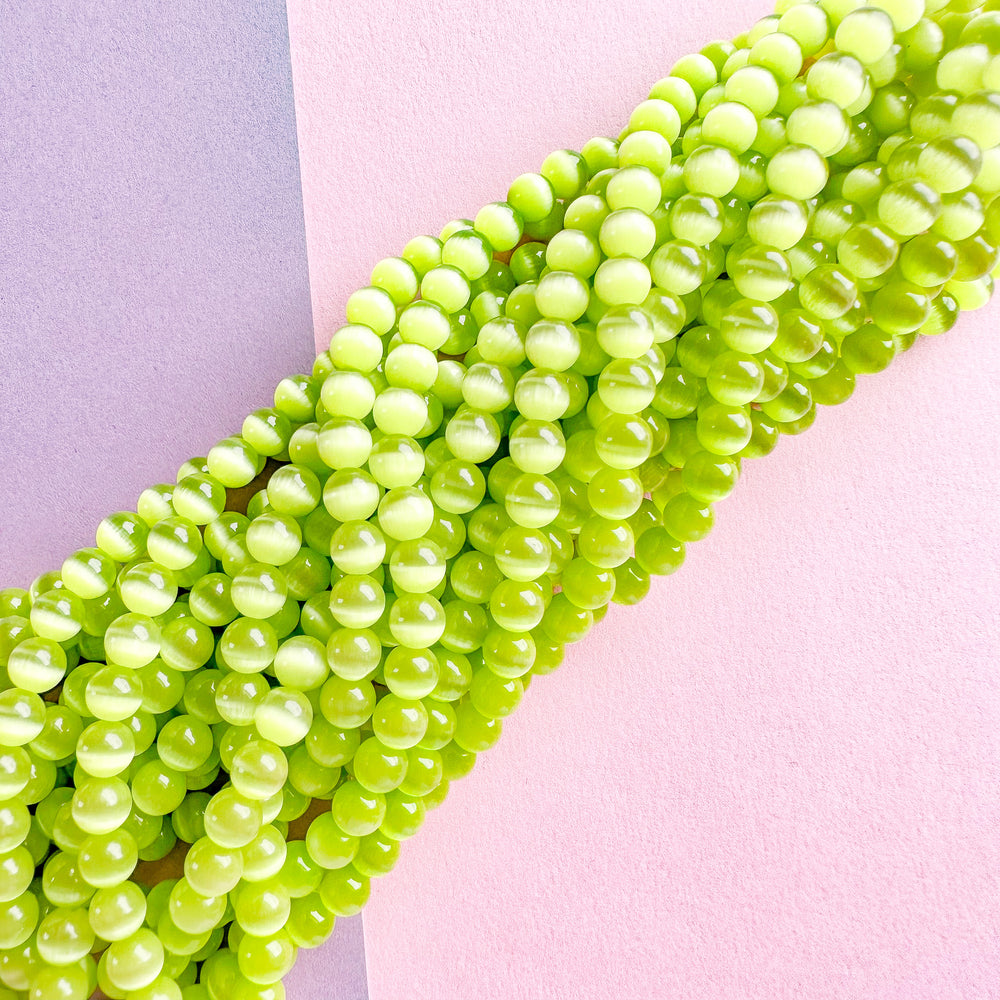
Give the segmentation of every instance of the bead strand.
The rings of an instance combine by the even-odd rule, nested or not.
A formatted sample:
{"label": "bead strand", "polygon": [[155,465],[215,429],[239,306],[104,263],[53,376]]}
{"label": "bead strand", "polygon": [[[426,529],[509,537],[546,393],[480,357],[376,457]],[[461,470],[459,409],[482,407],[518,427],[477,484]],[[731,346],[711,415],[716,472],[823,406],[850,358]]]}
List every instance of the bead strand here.
{"label": "bead strand", "polygon": [[98,527],[95,543],[25,589],[0,591],[0,860],[7,874],[0,906],[0,981],[16,998],[82,1000],[98,987],[113,1000],[279,1000],[297,949],[321,944],[339,916],[357,913],[425,815],[496,741],[534,676],[550,673],[610,606],[641,601],[653,575],[670,575],[713,524],[714,504],[734,490],[743,464],[810,426],[819,407],[848,399],[859,376],[883,370],[921,335],[938,335],[990,298],[1000,239],[1000,15],[963,3],[884,0],[879,7],[782,2],[743,36],[682,58],[635,109],[621,135],[554,153],[499,201],[378,263],[310,373],[291,377],[230,436]]}

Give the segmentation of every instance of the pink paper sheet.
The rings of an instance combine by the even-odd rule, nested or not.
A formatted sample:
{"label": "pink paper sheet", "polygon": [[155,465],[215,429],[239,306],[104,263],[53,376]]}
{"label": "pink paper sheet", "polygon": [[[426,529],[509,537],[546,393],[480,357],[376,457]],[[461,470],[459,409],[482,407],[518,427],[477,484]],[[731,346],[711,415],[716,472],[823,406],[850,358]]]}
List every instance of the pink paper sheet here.
{"label": "pink paper sheet", "polygon": [[[883,375],[863,380],[854,398],[766,460],[748,463],[739,491],[718,509],[716,530],[639,608],[613,610],[552,677],[537,680],[501,740],[405,847],[396,871],[376,884],[365,918],[371,1000],[601,998],[934,1000],[1000,997],[998,802],[1000,709],[996,458],[999,302],[937,341],[925,341]],[[678,56],[749,27],[768,3],[455,2],[353,5],[291,0],[289,10],[317,345],[323,347],[342,318],[343,303],[380,257],[505,193],[509,180],[556,148],[617,131],[630,109]],[[301,984],[295,1000],[324,998],[318,953],[315,978]]]}

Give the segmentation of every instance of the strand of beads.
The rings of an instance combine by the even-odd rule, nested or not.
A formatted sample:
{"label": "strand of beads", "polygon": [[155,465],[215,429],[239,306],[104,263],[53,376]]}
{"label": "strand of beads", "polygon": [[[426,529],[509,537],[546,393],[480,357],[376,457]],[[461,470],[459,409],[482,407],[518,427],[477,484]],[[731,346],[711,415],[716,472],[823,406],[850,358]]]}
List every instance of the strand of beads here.
{"label": "strand of beads", "polygon": [[713,522],[713,505],[734,489],[743,459],[767,455],[782,434],[805,431],[820,405],[847,399],[858,375],[881,371],[920,334],[938,334],[990,296],[997,257],[1000,174],[1000,15],[971,5],[885,0],[878,9],[832,0],[782,5],[744,36],[682,59],[635,110],[622,136],[555,153],[497,203],[378,264],[311,373],[282,380],[271,407],[250,414],[242,430],[99,526],[96,543],[23,590],[0,593],[0,859],[8,876],[0,903],[0,981],[16,998],[82,1000],[96,989],[121,1000],[275,1000],[297,948],[321,944],[338,916],[357,912],[426,813],[496,740],[533,676],[550,672],[610,604],[640,601],[652,575],[672,573]]}

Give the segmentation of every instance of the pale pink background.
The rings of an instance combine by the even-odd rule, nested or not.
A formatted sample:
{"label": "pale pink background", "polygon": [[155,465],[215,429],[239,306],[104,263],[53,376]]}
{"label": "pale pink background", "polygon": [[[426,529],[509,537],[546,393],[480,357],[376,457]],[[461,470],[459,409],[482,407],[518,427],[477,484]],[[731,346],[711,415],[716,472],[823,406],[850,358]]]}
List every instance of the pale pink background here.
{"label": "pale pink background", "polygon": [[[406,846],[396,871],[378,883],[365,919],[372,1000],[599,998],[966,1000],[1000,997],[1000,823],[998,541],[997,457],[1000,302],[935,341],[925,341],[883,375],[864,380],[854,398],[766,460],[748,464],[738,493],[718,508],[716,531],[639,608],[614,610],[554,676],[537,680],[500,742]],[[620,127],[630,109],[678,56],[748,27],[766,3],[571,2],[366,4],[290,0],[290,25],[317,342],[324,347],[350,293],[380,257],[503,194],[513,175],[536,167],[547,152]],[[324,998],[323,949],[305,957],[294,1000]]]}

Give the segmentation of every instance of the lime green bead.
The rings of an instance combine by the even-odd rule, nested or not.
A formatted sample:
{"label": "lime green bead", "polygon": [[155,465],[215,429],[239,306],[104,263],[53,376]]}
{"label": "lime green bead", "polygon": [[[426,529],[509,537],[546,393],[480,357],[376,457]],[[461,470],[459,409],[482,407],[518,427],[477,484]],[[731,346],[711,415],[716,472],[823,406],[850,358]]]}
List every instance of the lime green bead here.
{"label": "lime green bead", "polygon": [[778,100],[779,86],[774,74],[764,67],[748,65],[734,71],[725,82],[724,92],[726,99],[744,104],[751,110],[757,119],[761,119],[771,112]]}
{"label": "lime green bead", "polygon": [[126,992],[139,990],[153,982],[163,969],[164,955],[163,946],[153,931],[143,927],[129,936],[112,942],[100,961],[108,981],[113,987]]}
{"label": "lime green bead", "polygon": [[672,240],[660,246],[653,255],[649,265],[652,277],[658,287],[678,295],[685,295],[697,289],[705,279],[707,264],[704,252],[693,244],[683,240]]}
{"label": "lime green bead", "polygon": [[596,473],[587,486],[587,497],[595,513],[603,517],[616,520],[628,518],[638,509],[643,497],[641,480],[633,470],[617,470],[605,467]]}
{"label": "lime green bead", "polygon": [[879,277],[887,272],[895,264],[900,248],[898,241],[884,228],[874,223],[862,222],[850,228],[841,238],[837,245],[838,262],[855,278],[865,280]]}
{"label": "lime green bead", "polygon": [[479,713],[488,719],[499,719],[511,714],[520,702],[523,695],[523,686],[521,680],[514,678],[502,678],[488,670],[478,671],[473,681],[469,694],[471,703]]}
{"label": "lime green bead", "polygon": [[744,407],[715,403],[702,410],[699,415],[697,425],[698,440],[706,450],[714,454],[724,456],[736,454],[743,449],[750,439],[751,429],[749,415]]}
{"label": "lime green bead", "polygon": [[272,663],[278,647],[278,641],[274,629],[268,622],[250,618],[238,618],[226,627],[219,641],[218,652],[228,667],[239,673],[256,673],[262,671]]}
{"label": "lime green bead", "polygon": [[289,419],[272,407],[257,409],[245,419],[241,431],[242,438],[261,455],[277,455],[286,448],[292,429]]}
{"label": "lime green bead", "polygon": [[88,918],[92,929],[99,938],[111,942],[126,939],[141,928],[146,911],[146,898],[140,887],[132,882],[126,882],[119,886],[98,889],[91,898],[88,908]]}
{"label": "lime green bead", "polygon": [[230,772],[233,786],[243,797],[263,802],[281,790],[287,778],[288,772],[288,762],[280,746],[268,740],[252,739],[237,750],[231,759]]}
{"label": "lime green bead", "polygon": [[980,235],[976,235],[965,240],[958,241],[953,245],[957,256],[954,277],[957,281],[970,282],[992,274],[998,261],[998,248],[994,243]]}
{"label": "lime green bead", "polygon": [[678,196],[668,207],[666,218],[670,233],[679,240],[700,245],[710,244],[721,235],[724,223],[722,203],[710,193],[702,193],[696,190]]}
{"label": "lime green bead", "polygon": [[279,382],[274,390],[274,408],[280,413],[294,423],[303,423],[312,419],[316,408],[316,403],[319,398],[319,390],[310,375],[290,375]]}
{"label": "lime green bead", "polygon": [[37,897],[27,892],[5,903],[0,903],[0,946],[5,950],[15,949],[29,939],[37,924],[39,912]]}
{"label": "lime green bead", "polygon": [[72,815],[78,827],[87,834],[101,834],[110,833],[120,827],[128,817],[132,807],[132,797],[128,786],[118,778],[91,778],[77,787],[71,803]]}
{"label": "lime green bead", "polygon": [[164,517],[152,526],[147,539],[147,550],[151,559],[155,562],[171,570],[181,570],[191,565],[197,557],[203,545],[202,538],[196,525],[188,519],[176,516]]}
{"label": "lime green bead", "polygon": [[888,186],[879,197],[877,210],[879,219],[892,231],[903,236],[913,236],[926,230],[932,225],[941,211],[941,201],[939,195],[926,184],[918,180],[898,181]]}
{"label": "lime green bead", "polygon": [[785,423],[797,420],[804,416],[809,410],[813,402],[807,385],[799,379],[791,379],[783,390],[773,399],[761,404],[761,413],[773,420]]}
{"label": "lime green bead", "polygon": [[[82,878],[96,889],[119,884],[131,875],[139,859],[138,849],[135,839],[127,830],[120,829],[111,833],[92,835],[84,839],[79,845],[78,858],[78,869]],[[162,835],[172,843],[174,839],[172,832],[166,832]]]}
{"label": "lime green bead", "polygon": [[619,163],[622,167],[635,166],[642,166],[660,175],[670,163],[672,158],[670,142],[664,134],[650,129],[633,131],[623,138],[620,144],[618,154]]}
{"label": "lime green bead", "polygon": [[172,571],[153,562],[139,562],[123,570],[118,579],[118,590],[124,604],[129,611],[153,617],[164,613],[174,604],[178,591],[177,579]]}
{"label": "lime green bead", "polygon": [[739,162],[732,151],[724,147],[713,145],[702,145],[687,157],[683,167],[683,176],[685,185],[689,192],[708,195],[718,198],[728,195],[736,185],[740,176]]}
{"label": "lime green bead", "polygon": [[160,651],[161,631],[151,617],[134,613],[128,613],[117,618],[109,625],[104,637],[104,644],[108,662],[135,669],[147,665]]}
{"label": "lime green bead", "polygon": [[488,719],[479,712],[470,701],[462,701],[456,711],[457,719],[457,727],[454,739],[457,746],[463,750],[473,753],[483,752],[493,746],[501,735],[502,727],[500,719]]}
{"label": "lime green bead", "polygon": [[896,349],[893,336],[872,323],[846,337],[841,345],[841,357],[847,369],[856,374],[871,374],[884,370],[892,361],[896,353]]}
{"label": "lime green bead", "polygon": [[133,775],[131,784],[133,801],[138,808],[152,816],[164,816],[174,811],[183,799],[187,790],[184,776],[156,760],[145,763]]}
{"label": "lime green bead", "polygon": [[396,323],[396,305],[391,295],[383,288],[370,286],[354,291],[347,300],[345,313],[348,323],[367,326],[380,336],[386,335]]}
{"label": "lime green bead", "polygon": [[146,489],[140,494],[137,504],[137,511],[149,527],[153,527],[157,522],[170,517],[173,513],[172,498],[175,487],[172,483],[154,485]]}
{"label": "lime green bead", "polygon": [[365,836],[377,830],[385,814],[385,798],[383,794],[369,791],[356,781],[349,781],[340,786],[335,793],[331,803],[331,813],[338,828],[350,836],[356,837]]}
{"label": "lime green bead", "polygon": [[[96,599],[108,593],[115,581],[117,573],[117,567],[113,558],[98,548],[85,548],[78,551],[64,561],[60,573],[62,580],[69,591],[83,599]],[[11,614],[18,609],[8,607],[3,610],[3,614]]]}
{"label": "lime green bead", "polygon": [[523,232],[523,219],[516,209],[506,202],[496,202],[483,207],[477,214],[475,220],[475,230],[485,237],[494,250],[501,252],[509,250],[517,245]]}
{"label": "lime green bead", "polygon": [[[779,82],[785,83],[797,77],[802,67],[804,53],[798,41],[779,27],[780,19],[775,26],[775,31],[756,40],[751,46],[748,58],[751,64],[760,65],[771,71]],[[779,7],[777,14],[785,13]],[[786,9],[792,5],[785,4]]]}
{"label": "lime green bead", "polygon": [[510,484],[505,500],[505,506],[508,514],[514,522],[528,528],[538,528],[552,522],[559,510],[559,493],[554,483],[546,476],[536,473],[523,473]]}
{"label": "lime green bead", "polygon": [[821,49],[829,38],[830,26],[827,15],[820,6],[808,3],[799,3],[791,6],[782,13],[778,23],[779,31],[786,34],[798,43],[804,56],[808,57]]}
{"label": "lime green bead", "polygon": [[507,202],[521,217],[526,222],[536,222],[546,217],[554,208],[556,195],[551,182],[542,174],[527,173],[519,176],[512,183],[507,194]]}
{"label": "lime green bead", "polygon": [[719,331],[722,341],[730,350],[750,354],[756,354],[768,348],[775,341],[779,324],[777,312],[770,304],[750,299],[741,299],[732,304],[723,315]]}
{"label": "lime green bead", "polygon": [[857,297],[857,288],[844,269],[834,265],[822,265],[813,269],[801,282],[798,290],[799,300],[804,308],[821,320],[830,320],[843,316],[851,308]]}
{"label": "lime green bead", "polygon": [[594,610],[603,606],[609,602],[614,594],[615,578],[613,567],[596,566],[583,557],[576,557],[565,567],[561,579],[562,593],[569,602],[578,608],[585,610]]}
{"label": "lime green bead", "polygon": [[7,667],[7,672],[11,683],[24,690],[41,694],[55,687],[61,682],[67,671],[67,658],[63,648],[53,639],[39,636],[23,639],[11,652]]}
{"label": "lime green bead", "polygon": [[263,513],[253,519],[247,528],[246,535],[247,548],[251,556],[260,563],[265,563],[275,567],[284,565],[298,554],[302,541],[301,529],[293,517],[275,513]]}
{"label": "lime green bead", "polygon": [[445,434],[448,445],[455,457],[477,464],[481,463],[493,455],[500,444],[501,434],[499,424],[492,414],[462,405],[448,422]]}
{"label": "lime green bead", "polygon": [[541,176],[548,180],[557,199],[569,199],[579,193],[586,181],[587,171],[585,162],[580,154],[571,150],[559,150],[548,155],[543,162],[540,171]]}
{"label": "lime green bead", "polygon": [[636,208],[623,208],[612,212],[603,220],[599,233],[599,241],[601,249],[607,257],[628,257],[643,258],[650,252],[656,239],[656,228],[648,214]]}
{"label": "lime green bead", "polygon": [[784,251],[798,243],[805,234],[808,223],[808,216],[804,206],[800,202],[774,195],[769,195],[760,199],[750,211],[747,221],[747,235],[758,244]]}
{"label": "lime green bead", "polygon": [[905,243],[901,249],[899,260],[899,271],[906,280],[921,287],[930,288],[940,285],[949,280],[955,273],[958,266],[958,256],[954,244],[932,233],[917,235]]}
{"label": "lime green bead", "polygon": [[788,259],[781,251],[772,248],[753,246],[745,249],[728,264],[728,273],[739,295],[762,301],[771,301],[781,295],[790,287],[791,269]]}
{"label": "lime green bead", "polygon": [[612,412],[626,414],[638,413],[650,405],[656,392],[656,380],[650,368],[640,360],[621,358],[606,365],[598,380],[597,401]]}
{"label": "lime green bead", "polygon": [[903,334],[915,331],[925,322],[929,314],[930,300],[924,288],[901,281],[893,281],[878,290],[872,298],[870,304],[872,320],[883,329],[894,334]]}
{"label": "lime green bead", "polygon": [[443,608],[437,599],[428,594],[403,594],[396,597],[389,610],[388,623],[389,630],[394,640],[405,646],[420,648],[431,646],[440,639],[446,626],[446,620]]}
{"label": "lime green bead", "polygon": [[469,230],[465,230],[454,234],[445,241],[442,248],[442,264],[456,268],[471,282],[485,275],[489,270],[492,258],[492,250],[484,238],[478,234]]}
{"label": "lime green bead", "polygon": [[[174,670],[185,672],[192,672],[204,666],[211,657],[215,643],[215,637],[208,624],[191,617],[184,617],[169,623],[162,629],[159,655],[165,664]],[[227,622],[236,615],[227,616]]]}
{"label": "lime green bead", "polygon": [[226,499],[225,487],[217,480],[207,474],[193,474],[180,480],[173,494],[172,503],[177,514],[190,520],[198,525],[204,525],[209,523],[221,514],[225,507]]}
{"label": "lime green bead", "polygon": [[88,920],[86,909],[78,908],[58,907],[40,920],[37,931],[36,946],[43,961],[55,966],[68,966],[78,962],[89,953],[94,944],[95,936]]}
{"label": "lime green bead", "polygon": [[594,291],[601,301],[609,306],[628,304],[640,304],[649,293],[652,284],[648,267],[641,261],[628,258],[618,258],[605,261],[599,266],[594,278]]}
{"label": "lime green bead", "polygon": [[464,402],[472,409],[492,413],[497,413],[508,408],[513,398],[514,377],[506,367],[480,362],[468,368],[463,378],[462,391]]}
{"label": "lime green bead", "polygon": [[352,764],[353,776],[360,785],[369,792],[382,795],[400,786],[407,772],[408,759],[405,753],[384,744],[376,735],[362,741],[355,754]]}
{"label": "lime green bead", "polygon": [[390,572],[396,593],[427,593],[435,589],[445,576],[446,570],[446,562],[442,549],[435,543],[422,538],[402,542],[394,548],[390,560]]}
{"label": "lime green bead", "polygon": [[946,91],[952,91],[967,95],[981,89],[983,80],[983,75],[992,58],[990,50],[986,45],[980,43],[962,45],[944,53],[937,64],[936,78],[939,89]]}
{"label": "lime green bead", "polygon": [[644,462],[652,452],[653,436],[648,424],[640,417],[630,414],[611,413],[601,421],[595,432],[594,445],[597,456],[603,463],[613,468],[622,469],[636,468]]}
{"label": "lime green bead", "polygon": [[691,54],[682,57],[675,62],[670,71],[670,76],[686,82],[695,96],[699,97],[711,86],[717,82],[718,77],[715,65],[704,54]]}
{"label": "lime green bead", "polygon": [[441,241],[434,237],[425,235],[416,237],[407,243],[401,256],[406,261],[413,267],[418,276],[422,276],[432,267],[439,263],[441,258]]}
{"label": "lime green bead", "polygon": [[349,916],[358,913],[369,898],[369,879],[361,875],[349,864],[343,869],[327,873],[320,887],[320,895],[323,903],[330,911],[338,916]]}
{"label": "lime green bead", "polygon": [[133,760],[136,751],[134,735],[123,722],[99,721],[88,725],[79,735],[75,747],[77,763],[87,773],[95,777],[111,777],[125,771]]}
{"label": "lime green bead", "polygon": [[596,240],[602,223],[611,210],[603,197],[591,194],[585,194],[573,200],[567,207],[564,219],[564,223],[567,230],[579,231]]}
{"label": "lime green bead", "polygon": [[713,361],[706,376],[706,387],[716,401],[728,405],[741,406],[755,399],[763,386],[764,373],[756,358],[751,355],[733,351],[727,351],[717,356]]}

